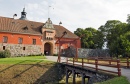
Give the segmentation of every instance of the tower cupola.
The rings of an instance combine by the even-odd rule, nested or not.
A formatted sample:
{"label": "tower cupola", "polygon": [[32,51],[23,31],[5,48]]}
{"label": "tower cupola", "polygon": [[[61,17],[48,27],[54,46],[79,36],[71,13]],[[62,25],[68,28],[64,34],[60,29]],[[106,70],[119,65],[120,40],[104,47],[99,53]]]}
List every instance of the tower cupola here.
{"label": "tower cupola", "polygon": [[27,12],[26,14],[25,9],[24,7],[23,10],[21,13],[21,17],[18,19],[23,20],[27,20],[26,16]]}

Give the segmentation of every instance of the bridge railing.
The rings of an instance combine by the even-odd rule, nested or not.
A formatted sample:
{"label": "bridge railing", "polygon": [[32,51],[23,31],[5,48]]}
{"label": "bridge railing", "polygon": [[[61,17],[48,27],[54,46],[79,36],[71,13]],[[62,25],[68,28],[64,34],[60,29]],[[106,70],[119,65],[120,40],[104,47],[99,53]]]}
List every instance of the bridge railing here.
{"label": "bridge railing", "polygon": [[129,62],[130,58],[127,57],[127,58],[121,60],[121,66],[126,66],[124,67],[130,68],[130,60]]}
{"label": "bridge railing", "polygon": [[[73,65],[74,66],[79,66],[83,68],[88,68],[95,69],[93,70],[100,71],[98,70],[112,73],[118,74],[118,76],[121,76],[121,71],[120,67],[121,69],[120,60],[118,59],[116,60],[112,59],[96,59],[98,58],[94,59],[83,59],[83,58],[79,60],[74,59],[76,58],[68,59],[67,57],[66,63],[69,64]],[[111,67],[116,69],[118,70],[114,71],[107,69],[109,70],[101,69],[100,66]],[[86,64],[90,64],[88,65]],[[91,64],[91,67],[90,65]]]}
{"label": "bridge railing", "polygon": [[[120,63],[121,67],[125,67],[130,68],[130,58],[126,57],[128,58],[124,58],[120,59]],[[111,60],[116,60],[118,59],[114,59],[111,57],[100,57],[96,58],[97,59],[104,59],[105,61],[105,59],[109,61],[109,65],[111,65],[113,61]],[[88,63],[92,63],[90,62],[88,62],[95,59],[94,57],[90,57],[88,58],[87,59]]]}

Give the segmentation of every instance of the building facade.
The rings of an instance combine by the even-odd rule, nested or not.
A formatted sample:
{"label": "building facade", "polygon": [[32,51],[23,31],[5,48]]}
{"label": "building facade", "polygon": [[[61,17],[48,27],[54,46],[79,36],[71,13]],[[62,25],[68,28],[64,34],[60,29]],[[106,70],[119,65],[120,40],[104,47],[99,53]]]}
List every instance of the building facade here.
{"label": "building facade", "polygon": [[[69,41],[74,40],[78,38],[80,38],[74,34],[65,28],[65,27],[58,25],[53,24],[50,18],[44,23],[31,21],[27,20],[26,16],[25,7],[21,13],[21,17],[19,19],[3,17],[0,17],[0,51],[6,50],[6,49],[10,50],[11,54],[11,56],[20,56],[33,55],[44,54],[49,55],[58,54],[59,45],[55,42],[62,36],[64,31],[68,32],[67,33],[61,40],[65,40]],[[69,45],[69,43],[66,43],[61,46],[61,49],[64,49],[68,47]],[[78,39],[76,45],[72,45],[75,46],[77,46],[79,49],[81,45],[80,43],[80,39]]]}

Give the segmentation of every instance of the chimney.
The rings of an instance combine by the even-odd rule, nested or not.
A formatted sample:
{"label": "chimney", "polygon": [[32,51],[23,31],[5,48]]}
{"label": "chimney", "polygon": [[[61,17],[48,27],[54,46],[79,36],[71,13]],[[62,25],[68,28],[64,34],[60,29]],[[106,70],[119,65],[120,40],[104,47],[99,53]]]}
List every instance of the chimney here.
{"label": "chimney", "polygon": [[59,24],[60,25],[63,23],[60,21]]}
{"label": "chimney", "polygon": [[16,19],[17,15],[18,14],[14,14],[13,17],[13,19]]}

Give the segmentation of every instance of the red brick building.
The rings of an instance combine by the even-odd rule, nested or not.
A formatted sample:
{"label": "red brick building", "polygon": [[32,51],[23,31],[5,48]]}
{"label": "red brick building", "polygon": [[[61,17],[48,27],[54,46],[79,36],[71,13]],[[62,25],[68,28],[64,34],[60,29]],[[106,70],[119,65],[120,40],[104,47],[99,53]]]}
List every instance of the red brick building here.
{"label": "red brick building", "polygon": [[[50,55],[57,54],[59,45],[54,43],[58,40],[57,39],[61,37],[64,31],[68,32],[67,33],[61,40],[73,40],[79,37],[77,36],[68,30],[64,27],[62,26],[53,24],[49,17],[48,19],[45,23],[30,21],[26,19],[26,15],[25,8],[22,13],[21,11],[21,17],[18,19],[4,17],[0,17],[0,51],[7,49],[11,51],[11,55],[14,56],[32,55],[42,54],[46,54]],[[64,49],[68,47],[68,43],[61,45],[61,49]],[[77,40],[77,47],[81,48],[80,47],[80,40]]]}

